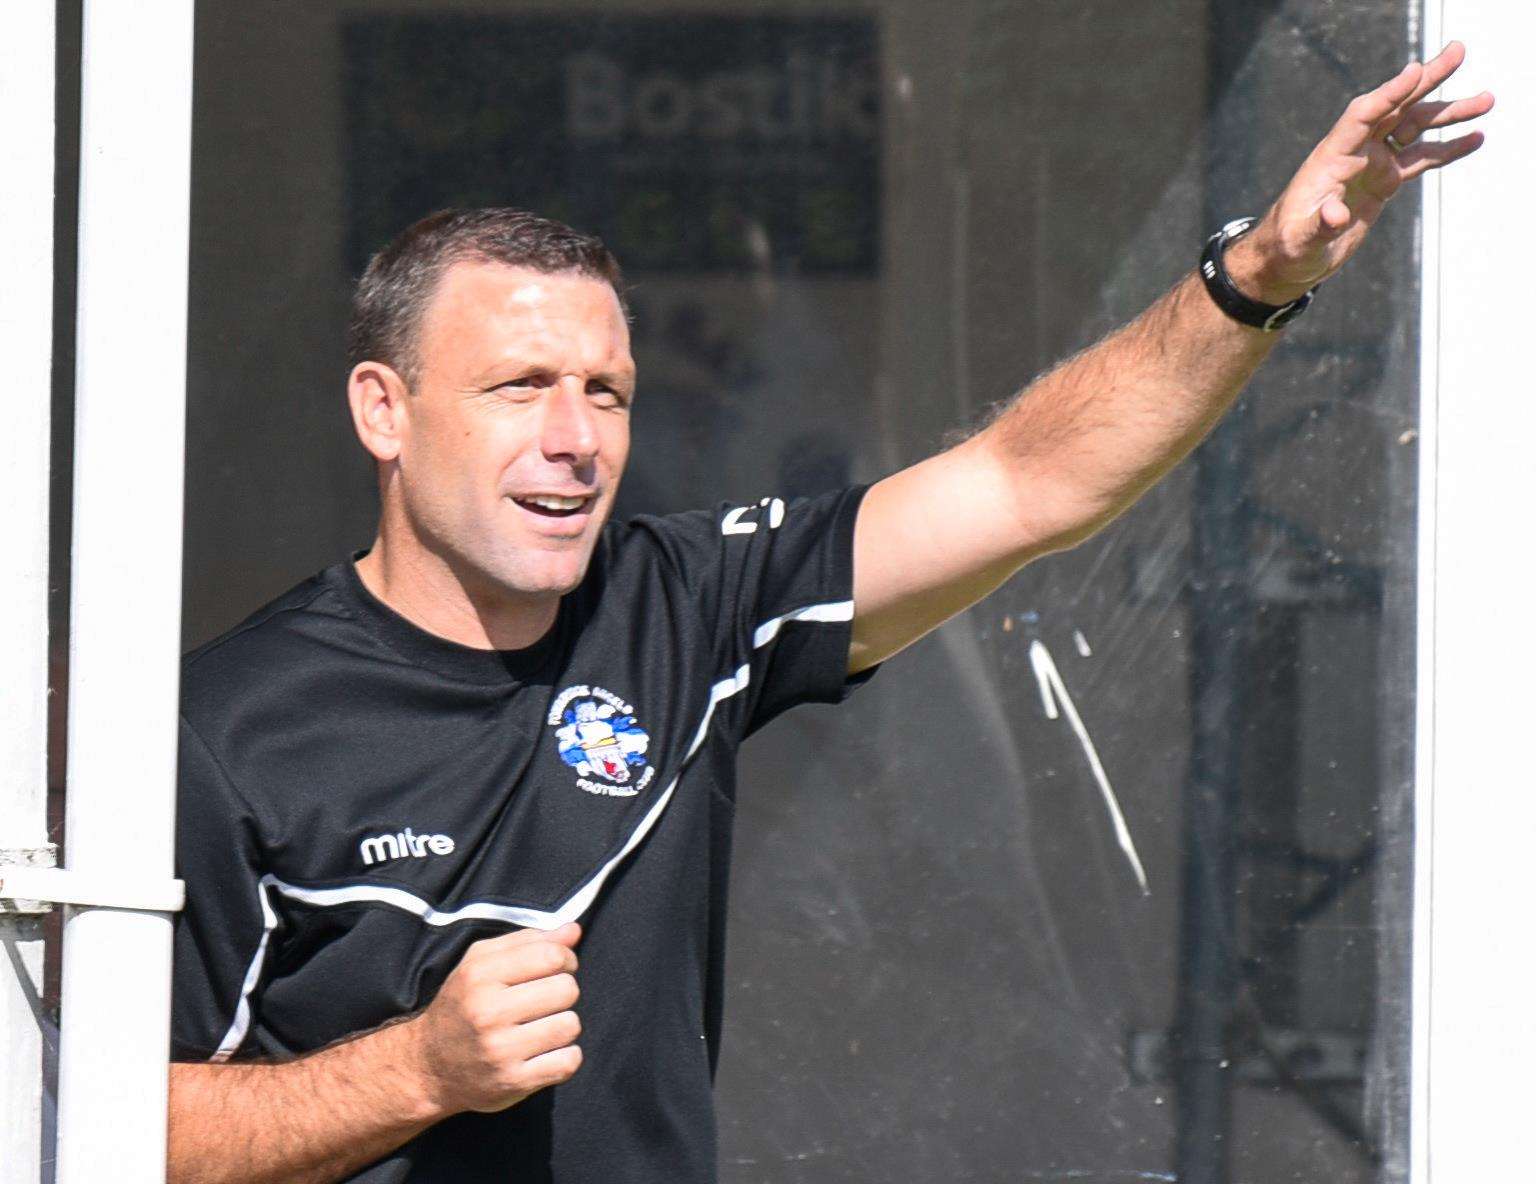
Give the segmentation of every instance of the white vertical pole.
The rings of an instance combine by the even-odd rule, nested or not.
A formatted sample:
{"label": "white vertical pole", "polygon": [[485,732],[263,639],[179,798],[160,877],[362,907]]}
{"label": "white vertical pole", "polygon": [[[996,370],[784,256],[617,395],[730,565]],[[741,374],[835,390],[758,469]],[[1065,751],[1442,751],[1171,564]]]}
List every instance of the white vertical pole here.
{"label": "white vertical pole", "polygon": [[[169,880],[172,873],[179,650],[193,6],[191,0],[87,0],[83,15],[81,154],[73,567],[66,851],[69,870],[134,880]],[[66,914],[60,1063],[59,1184],[147,1184],[164,1179],[171,915],[116,908],[70,908]]]}
{"label": "white vertical pole", "polygon": [[[1416,591],[1417,634],[1416,638],[1414,872],[1410,1087],[1410,1184],[1428,1184],[1430,1159],[1429,1085],[1432,1061],[1430,1037],[1433,885],[1434,881],[1434,812],[1436,596],[1439,567],[1437,547],[1438,505],[1440,274],[1441,177],[1433,172],[1423,179],[1420,247],[1420,362],[1417,586]],[[1420,59],[1442,45],[1442,8],[1440,0],[1424,0]]]}
{"label": "white vertical pole", "polygon": [[1536,575],[1531,523],[1536,512],[1536,381],[1532,365],[1531,275],[1536,274],[1536,245],[1526,224],[1536,167],[1525,133],[1536,121],[1528,48],[1536,39],[1536,10],[1527,4],[1461,0],[1427,0],[1426,43],[1453,36],[1469,45],[1469,62],[1447,92],[1495,91],[1499,107],[1485,122],[1490,140],[1479,155],[1447,171],[1426,193],[1424,251],[1424,336],[1419,633],[1418,862],[1415,909],[1414,1183],[1422,1184],[1520,1178],[1529,1170],[1530,1066],[1536,1063],[1536,957],[1529,937],[1531,909],[1536,903],[1536,763],[1530,743],[1536,721],[1536,611],[1529,606]]}
{"label": "white vertical pole", "polygon": [[[5,428],[0,434],[0,529],[0,617],[7,635],[0,649],[0,863],[49,864],[46,829],[48,506],[52,331],[55,11],[51,1],[24,4],[6,14],[0,45],[0,125],[4,130],[6,182],[0,186],[0,257],[5,260],[5,280],[0,285],[0,355],[6,359]],[[43,943],[40,916],[0,913],[0,1184],[37,1184],[41,1152]]]}

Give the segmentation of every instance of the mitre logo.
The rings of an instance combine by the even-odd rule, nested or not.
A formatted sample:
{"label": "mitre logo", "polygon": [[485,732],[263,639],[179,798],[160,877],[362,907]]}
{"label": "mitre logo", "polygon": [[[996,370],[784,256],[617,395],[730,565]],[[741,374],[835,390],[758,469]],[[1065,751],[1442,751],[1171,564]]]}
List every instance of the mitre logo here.
{"label": "mitre logo", "polygon": [[451,854],[455,848],[454,840],[445,834],[415,834],[409,826],[398,832],[369,837],[360,842],[360,854],[366,867],[375,863],[404,858],[423,858],[430,854],[441,855]]}

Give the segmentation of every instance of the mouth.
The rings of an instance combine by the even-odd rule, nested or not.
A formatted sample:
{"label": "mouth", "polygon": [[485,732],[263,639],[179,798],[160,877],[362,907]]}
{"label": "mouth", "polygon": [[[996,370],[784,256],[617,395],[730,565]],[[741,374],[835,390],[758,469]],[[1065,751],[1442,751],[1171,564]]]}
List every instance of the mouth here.
{"label": "mouth", "polygon": [[524,530],[531,531],[532,535],[563,546],[585,538],[595,522],[601,496],[597,490],[590,493],[553,493],[543,492],[506,495],[519,513]]}
{"label": "mouth", "polygon": [[519,507],[532,514],[542,517],[556,519],[576,517],[589,510],[596,499],[595,495],[577,496],[564,496],[539,494],[511,498]]}

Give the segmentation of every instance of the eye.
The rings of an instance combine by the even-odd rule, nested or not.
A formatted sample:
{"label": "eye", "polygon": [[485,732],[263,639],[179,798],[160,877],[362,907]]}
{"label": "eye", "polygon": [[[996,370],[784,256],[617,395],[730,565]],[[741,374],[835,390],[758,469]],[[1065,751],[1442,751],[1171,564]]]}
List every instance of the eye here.
{"label": "eye", "polygon": [[526,401],[536,398],[541,390],[549,384],[547,378],[541,374],[536,372],[515,377],[499,383],[490,388],[491,392],[515,401]]}
{"label": "eye", "polygon": [[599,382],[592,382],[587,385],[587,393],[589,398],[594,405],[605,409],[619,409],[626,408],[629,403],[629,395],[608,384]]}

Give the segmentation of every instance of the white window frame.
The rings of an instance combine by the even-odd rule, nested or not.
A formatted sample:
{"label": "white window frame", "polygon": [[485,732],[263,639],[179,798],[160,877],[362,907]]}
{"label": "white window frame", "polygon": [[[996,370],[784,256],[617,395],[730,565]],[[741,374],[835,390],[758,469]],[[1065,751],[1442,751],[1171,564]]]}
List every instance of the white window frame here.
{"label": "white window frame", "polygon": [[[5,428],[0,434],[0,616],[5,628],[0,645],[0,881],[7,866],[47,867],[55,861],[46,839],[47,759],[49,468],[52,345],[55,20],[53,3],[33,2],[8,8],[0,25],[0,117],[4,130],[6,180],[0,184],[0,255],[7,271],[0,287],[0,355],[6,359]],[[38,1015],[43,988],[44,945],[39,913],[0,913],[0,1155],[0,1182],[35,1184],[43,1135],[42,1080],[44,1024]]]}
{"label": "white window frame", "polygon": [[[192,83],[193,0],[86,0],[83,8],[68,752],[65,868],[0,868],[9,897],[65,903],[56,1178],[59,1184],[148,1184],[164,1180],[170,1001],[171,916],[181,887],[171,879],[178,710]],[[0,607],[14,613],[23,637],[16,651],[0,645],[7,708],[15,698],[21,722],[4,722],[6,802],[0,848],[20,849],[36,865],[45,803],[48,484],[53,239],[55,4],[25,0],[5,10],[3,107],[7,154],[22,147],[3,207],[7,237],[18,235],[0,326],[8,363],[24,362],[6,404],[21,426],[14,446],[26,450],[0,473],[0,502],[18,511],[2,537],[19,561],[0,581]],[[25,976],[0,965],[0,1044],[7,1052],[0,1152],[5,1184],[36,1184],[41,1172],[40,974],[40,949],[27,948]]]}
{"label": "white window frame", "polygon": [[1482,154],[1428,181],[1424,197],[1419,542],[1416,858],[1414,921],[1412,1159],[1414,1184],[1519,1179],[1528,1169],[1529,1069],[1536,1060],[1536,1010],[1531,997],[1533,957],[1525,941],[1536,859],[1536,774],[1525,742],[1533,729],[1529,682],[1536,665],[1536,614],[1521,603],[1536,578],[1528,520],[1536,479],[1536,385],[1531,376],[1531,283],[1536,261],[1526,209],[1536,191],[1536,158],[1527,142],[1536,114],[1529,48],[1536,38],[1536,11],[1518,0],[1429,0],[1424,15],[1427,47],[1454,37],[1469,45],[1469,63],[1448,90],[1460,95],[1491,88],[1499,101]]}

